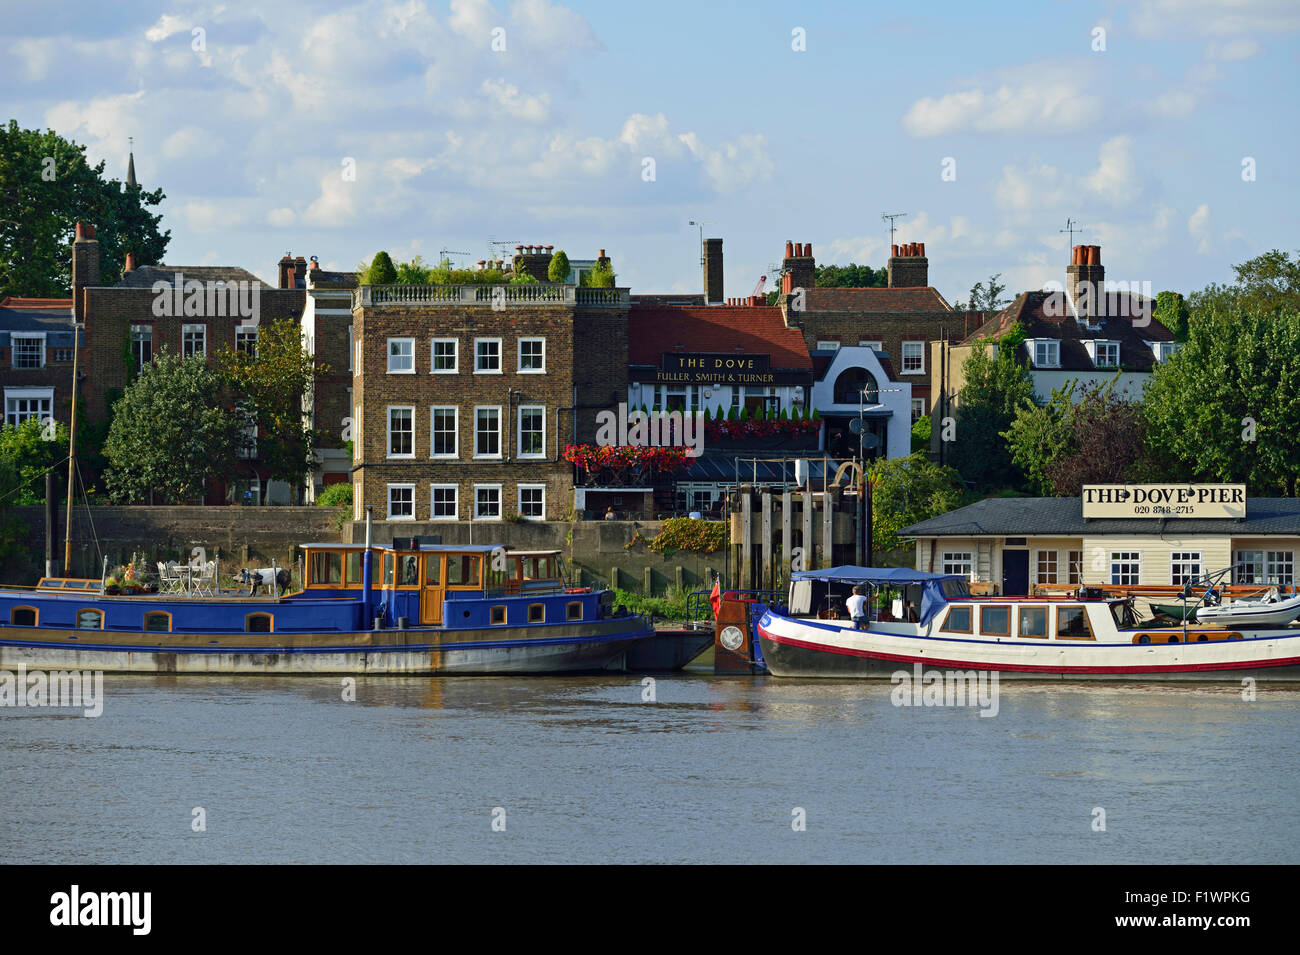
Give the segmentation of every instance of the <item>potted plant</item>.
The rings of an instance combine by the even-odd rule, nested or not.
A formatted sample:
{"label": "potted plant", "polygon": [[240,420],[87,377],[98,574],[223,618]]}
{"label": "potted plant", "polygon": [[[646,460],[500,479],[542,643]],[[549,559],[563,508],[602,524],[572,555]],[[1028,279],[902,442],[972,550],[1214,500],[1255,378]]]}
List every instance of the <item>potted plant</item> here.
{"label": "potted plant", "polygon": [[122,591],[120,579],[115,575],[109,575],[104,582],[104,593],[108,595],[119,595]]}

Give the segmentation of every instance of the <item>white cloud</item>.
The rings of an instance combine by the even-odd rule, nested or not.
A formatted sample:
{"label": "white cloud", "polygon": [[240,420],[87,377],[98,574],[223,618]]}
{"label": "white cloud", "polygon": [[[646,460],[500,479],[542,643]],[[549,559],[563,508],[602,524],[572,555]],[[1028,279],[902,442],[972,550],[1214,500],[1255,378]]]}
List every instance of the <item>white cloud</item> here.
{"label": "white cloud", "polygon": [[1222,41],[1211,41],[1206,48],[1205,55],[1207,59],[1228,62],[1242,61],[1253,57],[1263,52],[1263,46],[1251,38],[1242,36]]}
{"label": "white cloud", "polygon": [[1116,202],[1129,202],[1136,198],[1142,188],[1138,179],[1136,165],[1132,156],[1133,141],[1131,136],[1121,135],[1105,141],[1099,148],[1098,168],[1083,180],[1086,186],[1101,197]]}
{"label": "white cloud", "polygon": [[1192,32],[1204,35],[1226,35],[1256,33],[1270,34],[1300,30],[1300,7],[1292,0],[1140,0],[1132,15],[1133,26],[1141,36],[1166,37],[1175,32]]}
{"label": "white cloud", "polygon": [[1210,251],[1211,245],[1210,233],[1211,229],[1210,216],[1210,211],[1207,204],[1201,204],[1188,219],[1188,231],[1190,236],[1197,241],[1197,252],[1206,253]]}
{"label": "white cloud", "polygon": [[186,126],[167,137],[162,144],[162,156],[167,159],[175,159],[199,155],[210,154],[222,148],[222,142],[208,129],[204,129],[197,126]]}
{"label": "white cloud", "polygon": [[183,30],[188,31],[189,27],[188,23],[180,17],[169,15],[162,15],[156,24],[145,32],[146,39],[152,43],[157,43]]}
{"label": "white cloud", "polygon": [[[986,133],[1025,129],[1047,132],[1071,132],[1093,125],[1103,115],[1101,98],[1085,87],[1079,78],[1048,75],[1027,75],[1013,83],[1003,83],[994,88],[977,87],[935,98],[928,97],[915,101],[903,116],[903,128],[914,137],[928,137],[954,133]],[[1017,74],[1033,74],[1033,68],[1026,68]]]}
{"label": "white cloud", "polygon": [[511,117],[532,122],[541,122],[546,120],[549,114],[550,98],[546,92],[535,95],[528,95],[521,92],[518,87],[501,79],[494,80],[490,79],[483,81],[481,89],[486,98]]}
{"label": "white cloud", "polygon": [[266,224],[276,227],[285,227],[292,226],[297,220],[297,216],[293,209],[285,207],[269,210],[266,216]]}

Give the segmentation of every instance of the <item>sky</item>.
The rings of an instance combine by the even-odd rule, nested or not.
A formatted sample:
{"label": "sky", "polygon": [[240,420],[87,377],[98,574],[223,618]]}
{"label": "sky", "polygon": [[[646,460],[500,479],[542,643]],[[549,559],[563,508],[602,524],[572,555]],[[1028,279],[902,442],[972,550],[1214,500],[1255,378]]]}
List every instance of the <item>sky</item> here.
{"label": "sky", "polygon": [[1300,3],[1295,0],[1136,0],[1125,2],[923,3],[484,2],[250,3],[4,2],[0,4],[0,79],[10,118],[79,141],[110,176],[124,178],[131,136],[140,185],[165,191],[163,227],[172,231],[166,264],[239,265],[273,282],[281,255],[318,256],[323,268],[348,270],[383,248],[397,260],[448,253],[459,265],[489,257],[489,240],[561,247],[574,259],[610,254],[621,285],[643,292],[700,291],[699,232],[724,238],[726,296],[747,296],[779,263],[786,240],[811,243],[818,263],[885,265],[890,238],[883,213],[900,213],[895,242],[926,242],[931,282],[951,303],[995,272],[1013,293],[1065,279],[1068,217],[1083,227],[1074,242],[1100,245],[1107,278],[1186,292],[1233,278],[1231,266],[1273,248],[1296,251]]}

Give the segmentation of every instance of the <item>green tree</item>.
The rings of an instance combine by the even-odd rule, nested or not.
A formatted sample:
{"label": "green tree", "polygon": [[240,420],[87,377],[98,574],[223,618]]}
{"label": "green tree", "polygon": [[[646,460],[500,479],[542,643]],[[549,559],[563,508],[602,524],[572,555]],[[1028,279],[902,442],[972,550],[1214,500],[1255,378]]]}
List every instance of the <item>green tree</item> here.
{"label": "green tree", "polygon": [[1016,408],[1010,427],[1002,436],[1007,440],[1013,463],[1024,473],[1029,492],[1041,496],[1052,496],[1057,494],[1047,469],[1060,454],[1070,450],[1073,437],[1073,394],[1076,384],[1072,381],[1062,388],[1053,389],[1049,401],[1043,405],[1025,401]]}
{"label": "green tree", "polygon": [[1165,457],[1175,470],[1167,478],[1246,483],[1252,495],[1300,495],[1300,365],[1300,308],[1288,306],[1269,307],[1260,296],[1238,293],[1192,296],[1188,341],[1171,358],[1157,364],[1142,404],[1151,450]]}
{"label": "green tree", "polygon": [[562,250],[557,250],[553,255],[548,267],[548,279],[553,282],[563,282],[568,276],[571,269],[570,263],[566,253]]}
{"label": "green tree", "polygon": [[1019,347],[1023,339],[1023,330],[1017,324],[994,347],[975,347],[962,367],[966,382],[959,393],[955,416],[955,440],[948,459],[966,481],[985,492],[998,488],[1020,486],[1023,476],[1014,461],[1003,433],[1009,430],[1018,407],[1033,400],[1033,384]]}
{"label": "green tree", "polygon": [[931,443],[932,426],[931,419],[928,415],[923,415],[913,423],[911,431],[911,451],[916,452],[924,452],[928,453]]}
{"label": "green tree", "polygon": [[379,285],[396,284],[398,274],[390,256],[386,251],[380,250],[374,257],[364,271],[358,284],[365,285]]}
{"label": "green tree", "polygon": [[954,469],[931,462],[925,453],[916,452],[904,458],[877,459],[868,467],[867,476],[872,486],[872,544],[874,550],[880,552],[894,550],[902,545],[897,532],[912,524],[963,506],[967,496],[962,488],[960,475]]}
{"label": "green tree", "polygon": [[256,458],[267,472],[267,480],[281,480],[295,487],[302,485],[313,465],[315,454],[322,435],[310,427],[303,410],[303,396],[314,393],[317,376],[331,371],[327,365],[318,364],[304,346],[301,329],[295,320],[287,318],[260,326],[255,353],[225,347],[214,357],[214,367],[233,392],[247,420],[257,426]]}
{"label": "green tree", "polygon": [[1186,342],[1188,334],[1189,307],[1182,294],[1170,291],[1158,292],[1153,318],[1171,331],[1176,342]]}
{"label": "green tree", "polygon": [[56,423],[51,431],[40,419],[30,418],[20,424],[0,426],[0,459],[5,465],[4,473],[13,475],[13,485],[4,489],[9,504],[32,505],[43,503],[45,498],[45,472],[67,461],[69,442],[69,430],[67,425]]}
{"label": "green tree", "polygon": [[112,498],[124,502],[186,503],[202,496],[208,481],[227,480],[235,474],[244,422],[223,400],[224,379],[200,356],[181,359],[167,349],[161,349],[114,405],[113,418],[104,452],[109,464],[104,478]]}
{"label": "green tree", "polygon": [[607,259],[596,263],[592,270],[582,276],[581,286],[597,288],[614,288],[616,277]]}
{"label": "green tree", "polygon": [[119,280],[127,251],[134,252],[140,265],[161,263],[170,238],[170,231],[158,232],[161,215],[149,211],[165,198],[161,190],[148,191],[103,177],[105,162],[91,166],[85,158],[85,147],[59,136],[53,131],[25,130],[12,119],[0,132],[0,296],[62,297],[70,293],[71,245],[78,219],[95,225],[100,246],[100,284],[114,284]]}
{"label": "green tree", "polygon": [[1006,285],[1000,281],[1001,273],[997,273],[989,277],[987,283],[978,282],[971,288],[969,302],[957,301],[953,308],[958,311],[976,311],[995,312],[1000,310],[1010,301],[1002,295],[1006,290]]}
{"label": "green tree", "polygon": [[1191,310],[1246,310],[1257,309],[1266,313],[1300,310],[1300,253],[1293,262],[1286,253],[1275,249],[1233,267],[1237,281],[1231,285],[1212,284],[1188,297]]}
{"label": "green tree", "polygon": [[883,288],[888,286],[888,272],[886,268],[876,269],[869,266],[852,263],[846,266],[828,264],[815,267],[815,283],[817,287],[851,287],[864,288],[868,287]]}
{"label": "green tree", "polygon": [[403,262],[395,267],[395,284],[413,285],[428,284],[432,269],[425,264],[421,256],[417,255],[408,262]]}

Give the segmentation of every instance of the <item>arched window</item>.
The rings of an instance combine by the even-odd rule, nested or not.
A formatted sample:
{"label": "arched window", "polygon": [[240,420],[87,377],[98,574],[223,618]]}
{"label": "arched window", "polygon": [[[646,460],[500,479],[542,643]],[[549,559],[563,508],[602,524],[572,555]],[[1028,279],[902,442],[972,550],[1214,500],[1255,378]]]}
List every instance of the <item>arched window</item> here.
{"label": "arched window", "polygon": [[19,606],[11,609],[10,620],[11,625],[18,626],[37,626],[38,612],[36,608]]}
{"label": "arched window", "polygon": [[263,613],[251,613],[246,616],[246,632],[253,633],[268,633],[273,632],[273,618],[271,614]]}
{"label": "arched window", "polygon": [[171,628],[171,614],[166,612],[158,611],[146,612],[144,616],[143,630],[147,632],[170,632]]}
{"label": "arched window", "polygon": [[90,608],[78,610],[76,620],[76,628],[80,629],[99,630],[103,629],[103,622],[104,616],[102,611]]}
{"label": "arched window", "polygon": [[869,406],[879,402],[879,386],[874,376],[864,368],[852,367],[841,373],[836,379],[833,390],[833,403],[856,405],[861,401]]}

